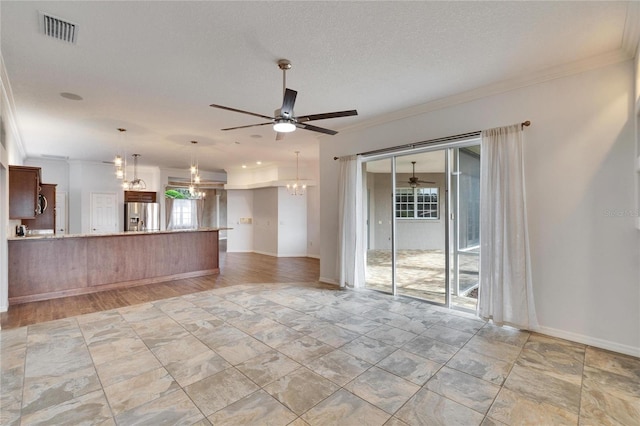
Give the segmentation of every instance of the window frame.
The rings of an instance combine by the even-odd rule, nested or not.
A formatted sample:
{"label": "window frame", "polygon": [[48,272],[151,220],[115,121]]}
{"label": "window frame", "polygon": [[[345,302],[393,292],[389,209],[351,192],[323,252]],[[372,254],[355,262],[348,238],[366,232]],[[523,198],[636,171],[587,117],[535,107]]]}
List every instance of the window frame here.
{"label": "window frame", "polygon": [[[440,220],[440,199],[439,195],[440,191],[438,186],[430,186],[426,187],[397,187],[395,192],[394,207],[394,215],[395,219],[408,220]],[[420,216],[425,212],[431,215],[435,209],[435,216]],[[428,201],[426,197],[432,198]],[[434,194],[436,198],[433,201]],[[432,206],[427,209],[426,206]]]}

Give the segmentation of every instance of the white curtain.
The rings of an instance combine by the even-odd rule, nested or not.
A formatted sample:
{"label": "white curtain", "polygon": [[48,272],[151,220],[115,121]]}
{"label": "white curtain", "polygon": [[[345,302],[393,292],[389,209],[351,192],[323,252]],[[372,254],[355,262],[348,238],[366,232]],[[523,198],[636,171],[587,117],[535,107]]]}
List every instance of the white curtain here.
{"label": "white curtain", "polygon": [[361,159],[357,156],[349,156],[340,159],[339,191],[339,201],[338,245],[337,262],[340,287],[348,286],[355,288],[363,287],[365,280],[365,248],[364,244],[366,233],[363,210],[362,169]]}
{"label": "white curtain", "polygon": [[203,209],[204,204],[203,204],[202,200],[190,199],[175,199],[165,198],[166,228],[168,230],[175,230],[198,229],[202,221]]}
{"label": "white curtain", "polygon": [[521,124],[482,131],[481,152],[480,200],[480,280],[478,306],[478,315],[486,320],[491,319],[498,325],[506,324],[522,329],[534,329],[538,327],[533,297],[525,199],[525,188],[523,158],[523,137]]}
{"label": "white curtain", "polygon": [[199,199],[195,200],[194,205],[196,213],[196,219],[195,228],[198,229],[202,227],[203,227],[204,209],[205,201],[204,197]]}
{"label": "white curtain", "polygon": [[165,229],[168,230],[172,230],[173,228],[173,212],[174,200],[173,198],[165,197]]}

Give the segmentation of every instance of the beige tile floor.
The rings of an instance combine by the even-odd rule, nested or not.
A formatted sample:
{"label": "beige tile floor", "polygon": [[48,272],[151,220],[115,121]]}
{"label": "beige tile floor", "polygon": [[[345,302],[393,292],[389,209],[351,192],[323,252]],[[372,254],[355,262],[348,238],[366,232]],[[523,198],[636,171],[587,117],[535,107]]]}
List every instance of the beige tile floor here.
{"label": "beige tile floor", "polygon": [[640,414],[640,360],[583,345],[487,324],[469,315],[408,299],[395,298],[375,292],[329,290],[309,284],[250,284],[227,287],[139,305],[58,320],[0,332],[1,368],[0,425],[144,424],[149,425],[399,425],[446,424],[469,425],[530,424],[638,425]]}

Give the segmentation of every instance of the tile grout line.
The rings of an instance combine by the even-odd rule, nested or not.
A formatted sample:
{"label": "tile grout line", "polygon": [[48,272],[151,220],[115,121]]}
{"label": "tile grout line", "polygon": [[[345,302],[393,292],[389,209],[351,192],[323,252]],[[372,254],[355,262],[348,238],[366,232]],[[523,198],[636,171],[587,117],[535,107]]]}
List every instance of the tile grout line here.
{"label": "tile grout line", "polygon": [[107,397],[104,386],[100,377],[98,373],[96,364],[93,356],[89,348],[89,344],[87,341],[85,333],[82,327],[78,321],[76,316],[74,318],[76,322],[82,336],[83,336],[83,340],[87,351],[91,360],[93,368],[99,384],[100,384],[100,389],[109,409],[111,417],[116,425],[117,423],[116,419],[111,403]]}

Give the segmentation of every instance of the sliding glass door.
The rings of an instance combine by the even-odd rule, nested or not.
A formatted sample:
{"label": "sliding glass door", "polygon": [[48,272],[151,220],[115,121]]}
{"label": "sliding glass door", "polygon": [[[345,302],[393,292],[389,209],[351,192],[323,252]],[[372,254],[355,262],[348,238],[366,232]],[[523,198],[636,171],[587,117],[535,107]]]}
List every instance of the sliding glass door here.
{"label": "sliding glass door", "polygon": [[480,213],[479,209],[480,201],[480,145],[452,149],[452,157],[451,202],[453,219],[451,232],[452,240],[452,249],[451,304],[457,307],[475,310],[477,303],[477,296],[479,280],[479,259],[480,237],[479,229]]}
{"label": "sliding glass door", "polygon": [[419,152],[401,153],[364,162],[364,174],[366,182],[367,251],[366,288],[421,299],[437,304],[475,310],[477,295],[479,256],[479,192],[480,150],[477,141],[466,141],[456,145]]}
{"label": "sliding glass door", "polygon": [[394,158],[386,158],[381,160],[365,162],[363,174],[366,181],[367,231],[366,274],[365,284],[366,288],[393,294],[394,254],[392,248],[393,232],[391,195],[393,186],[392,162]]}
{"label": "sliding glass door", "polygon": [[395,222],[395,260],[396,278],[395,283],[397,294],[419,298],[443,305],[447,304],[447,272],[448,268],[447,249],[447,205],[446,201],[447,167],[447,149],[395,157],[395,173],[394,216]]}

